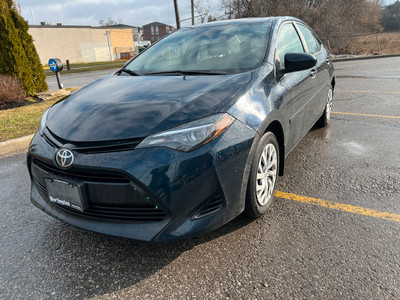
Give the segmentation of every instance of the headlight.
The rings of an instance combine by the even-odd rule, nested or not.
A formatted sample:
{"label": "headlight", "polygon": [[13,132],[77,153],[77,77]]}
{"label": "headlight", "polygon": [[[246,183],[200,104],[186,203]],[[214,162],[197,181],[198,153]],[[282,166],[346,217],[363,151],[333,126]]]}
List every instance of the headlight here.
{"label": "headlight", "polygon": [[227,113],[222,114],[217,114],[182,125],[169,130],[152,135],[143,140],[136,148],[137,149],[153,147],[165,147],[181,151],[188,152],[193,150],[209,142],[218,136],[228,128],[233,123],[235,119]]}
{"label": "headlight", "polygon": [[48,108],[43,114],[40,121],[39,126],[39,131],[40,135],[43,135],[43,131],[46,125],[46,122],[47,118],[50,108]]}

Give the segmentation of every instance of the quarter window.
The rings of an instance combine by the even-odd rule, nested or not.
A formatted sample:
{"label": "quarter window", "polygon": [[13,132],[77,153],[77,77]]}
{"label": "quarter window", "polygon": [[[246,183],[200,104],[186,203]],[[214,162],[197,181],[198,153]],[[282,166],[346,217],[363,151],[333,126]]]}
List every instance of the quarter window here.
{"label": "quarter window", "polygon": [[281,67],[285,68],[284,62],[284,58],[286,53],[294,52],[301,53],[305,52],[299,36],[295,28],[292,23],[288,23],[283,25],[280,31],[278,39],[277,54],[276,58],[277,62]]}
{"label": "quarter window", "polygon": [[307,45],[308,50],[310,54],[315,54],[319,51],[319,47],[312,32],[306,27],[300,24],[297,24],[299,29],[301,32]]}

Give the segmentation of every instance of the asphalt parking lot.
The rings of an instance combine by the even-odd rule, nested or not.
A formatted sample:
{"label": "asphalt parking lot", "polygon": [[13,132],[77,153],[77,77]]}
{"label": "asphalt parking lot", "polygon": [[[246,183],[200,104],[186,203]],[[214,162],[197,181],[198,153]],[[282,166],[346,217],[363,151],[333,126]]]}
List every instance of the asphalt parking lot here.
{"label": "asphalt parking lot", "polygon": [[93,233],[66,225],[48,216],[30,204],[29,195],[30,183],[23,154],[0,159],[0,299],[78,299],[85,298],[114,299],[347,299],[400,299],[400,58],[378,59],[335,63],[337,80],[332,119],[328,128],[311,130],[286,160],[285,176],[280,178],[277,201],[263,218],[254,221],[241,216],[218,230],[195,238],[167,244],[155,245]]}
{"label": "asphalt parking lot", "polygon": [[[69,88],[82,87],[88,84],[109,74],[116,72],[119,68],[114,68],[116,69],[111,69],[91,71],[79,73],[65,74],[61,73],[60,78],[64,88]],[[46,82],[50,90],[58,90],[58,85],[55,73],[50,75],[46,76]]]}

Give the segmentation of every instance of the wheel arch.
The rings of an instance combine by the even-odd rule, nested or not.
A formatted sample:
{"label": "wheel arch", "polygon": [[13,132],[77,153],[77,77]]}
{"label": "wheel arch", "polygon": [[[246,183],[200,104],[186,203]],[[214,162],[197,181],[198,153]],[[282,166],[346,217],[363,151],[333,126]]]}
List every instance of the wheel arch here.
{"label": "wheel arch", "polygon": [[283,128],[281,124],[278,120],[273,120],[267,127],[264,131],[263,134],[267,132],[271,132],[274,134],[278,141],[279,147],[279,175],[282,176],[284,175],[284,171],[285,151],[285,146],[284,133]]}

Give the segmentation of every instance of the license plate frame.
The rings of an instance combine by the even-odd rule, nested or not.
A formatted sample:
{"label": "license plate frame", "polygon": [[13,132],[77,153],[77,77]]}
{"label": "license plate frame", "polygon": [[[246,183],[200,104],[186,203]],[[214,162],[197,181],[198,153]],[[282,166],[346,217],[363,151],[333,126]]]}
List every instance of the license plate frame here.
{"label": "license plate frame", "polygon": [[77,211],[84,212],[88,207],[86,198],[85,187],[84,183],[72,180],[49,175],[49,177],[44,177],[47,189],[49,201],[56,204],[66,207],[70,208]]}

